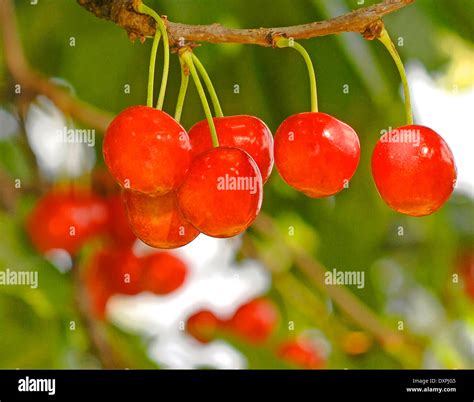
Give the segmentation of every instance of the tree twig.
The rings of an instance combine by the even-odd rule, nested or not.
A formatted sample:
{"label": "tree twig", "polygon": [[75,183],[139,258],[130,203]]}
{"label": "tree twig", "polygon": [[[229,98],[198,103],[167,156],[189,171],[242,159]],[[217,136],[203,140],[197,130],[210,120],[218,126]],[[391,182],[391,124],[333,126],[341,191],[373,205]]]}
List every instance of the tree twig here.
{"label": "tree twig", "polygon": [[[364,34],[373,24],[379,22],[385,15],[395,12],[416,0],[386,0],[372,6],[359,9],[351,12],[328,20],[293,26],[285,27],[242,29],[227,28],[219,24],[205,25],[190,25],[166,20],[170,43],[175,44],[181,41],[190,42],[229,43],[252,44],[264,46],[273,46],[273,36],[277,34],[298,39],[308,39],[316,37],[347,32],[353,32]],[[134,7],[141,0],[76,0],[80,5],[100,18],[112,21],[127,31],[131,39],[151,37],[155,34],[155,23],[152,18],[136,12]]]}

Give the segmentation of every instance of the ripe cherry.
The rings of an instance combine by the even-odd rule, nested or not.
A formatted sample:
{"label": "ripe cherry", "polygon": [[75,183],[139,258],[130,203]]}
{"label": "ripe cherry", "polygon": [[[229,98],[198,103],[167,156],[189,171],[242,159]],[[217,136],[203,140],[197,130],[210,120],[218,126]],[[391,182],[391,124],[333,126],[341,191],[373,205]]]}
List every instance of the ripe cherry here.
{"label": "ripe cherry", "polygon": [[157,193],[164,194],[176,188],[180,184],[187,172],[191,158],[189,137],[184,128],[175,120],[163,111],[144,106],[133,106],[120,113],[112,122],[106,132],[103,147],[104,159],[111,173],[122,187],[145,193]]}
{"label": "ripe cherry", "polygon": [[143,272],[141,278],[141,286],[144,291],[148,291],[160,295],[165,295],[170,293],[181,287],[185,280],[187,275],[187,266],[181,259],[168,252],[159,252],[148,256],[143,259]]}
{"label": "ripe cherry", "polygon": [[122,246],[126,247],[131,246],[136,239],[136,237],[131,228],[127,215],[124,203],[120,194],[116,194],[107,198],[106,200],[109,210],[109,216],[108,231],[112,239],[117,246]]}
{"label": "ripe cherry", "polygon": [[27,221],[27,230],[32,242],[40,252],[46,252],[53,249],[63,249],[72,254],[76,253],[85,242],[95,236],[105,231],[109,217],[107,205],[101,198],[82,190],[71,191],[50,192],[38,201]]}
{"label": "ripe cherry", "polygon": [[324,367],[325,363],[325,359],[318,349],[309,339],[303,338],[299,338],[285,342],[278,347],[277,354],[281,359],[296,366],[306,369],[318,369]]}
{"label": "ripe cherry", "polygon": [[190,223],[185,220],[177,204],[176,195],[173,191],[165,195],[148,195],[125,190],[123,194],[123,199],[125,203],[128,216],[132,229],[137,237],[150,246],[163,249],[177,248],[189,243],[197,237],[199,233]]}
{"label": "ripe cherry", "polygon": [[280,174],[287,184],[304,193],[310,197],[317,198],[334,195],[345,187],[354,174],[358,165],[360,156],[360,146],[357,134],[351,127],[335,118],[326,114],[317,112],[305,112],[288,117],[278,128],[275,137],[275,164]]}
{"label": "ripe cherry", "polygon": [[215,336],[222,322],[211,312],[206,310],[203,310],[196,313],[189,317],[186,324],[186,328],[187,332],[200,342],[203,343],[207,343],[211,341]]}
{"label": "ripe cherry", "polygon": [[144,263],[143,259],[136,256],[130,248],[122,249],[114,251],[114,257],[113,266],[110,270],[111,280],[111,284],[113,287],[114,293],[129,295],[136,295],[140,293],[144,290],[142,284],[142,279],[144,272]]}
{"label": "ripe cherry", "polygon": [[216,147],[198,156],[193,160],[187,177],[178,191],[178,204],[186,219],[198,230],[210,236],[217,237],[229,237],[234,236],[248,228],[255,219],[260,210],[263,196],[261,175],[255,162],[246,152],[238,148],[222,147]]}
{"label": "ripe cherry", "polygon": [[454,158],[450,149],[443,139],[434,131],[424,126],[412,125],[407,125],[391,131],[383,135],[376,144],[372,157],[372,172],[376,186],[382,198],[388,206],[397,211],[412,216],[423,216],[431,214],[441,207],[447,200],[452,193],[457,175]]}
{"label": "ripe cherry", "polygon": [[97,319],[104,319],[107,302],[112,295],[117,294],[136,295],[142,291],[140,283],[141,273],[142,266],[139,259],[134,255],[130,249],[104,249],[93,255],[84,271],[84,281],[85,287],[88,293],[91,311]]}
{"label": "ripe cherry", "polygon": [[[263,182],[264,184],[270,175],[273,167],[273,137],[270,130],[264,122],[256,117],[247,115],[240,115],[236,116],[214,117],[214,121],[220,145],[225,146],[239,148],[245,151],[252,157],[259,167]],[[213,147],[210,130],[207,120],[202,120],[194,125],[189,131],[189,136],[191,143],[193,157],[199,155]]]}
{"label": "ripe cherry", "polygon": [[242,305],[226,325],[227,328],[239,337],[251,343],[258,344],[267,341],[277,326],[279,315],[275,305],[270,301],[266,299],[256,299],[246,304]]}

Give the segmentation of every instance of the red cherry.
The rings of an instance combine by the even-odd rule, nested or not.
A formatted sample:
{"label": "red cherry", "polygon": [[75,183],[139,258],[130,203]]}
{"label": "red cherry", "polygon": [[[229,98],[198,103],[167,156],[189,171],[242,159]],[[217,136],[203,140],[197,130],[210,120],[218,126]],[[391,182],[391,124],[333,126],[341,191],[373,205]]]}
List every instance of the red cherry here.
{"label": "red cherry", "polygon": [[216,333],[219,328],[221,322],[211,311],[203,310],[196,313],[189,317],[186,324],[186,328],[187,332],[200,342],[203,343],[207,343],[211,341],[215,337]]}
{"label": "red cherry", "polygon": [[111,237],[118,246],[131,246],[136,239],[136,237],[131,228],[127,215],[124,203],[121,195],[117,194],[110,197],[107,200],[110,218],[108,226]]}
{"label": "red cherry", "polygon": [[277,353],[279,357],[287,362],[302,368],[309,369],[316,369],[324,367],[325,363],[325,359],[315,346],[309,339],[299,338],[298,339],[285,342],[279,346]]}
{"label": "red cherry", "polygon": [[178,191],[178,204],[186,219],[198,230],[210,236],[217,237],[229,237],[234,236],[248,228],[255,219],[260,210],[262,202],[262,181],[258,167],[251,157],[244,151],[237,148],[223,147],[216,147],[198,156],[193,160],[187,177]]}
{"label": "red cherry", "polygon": [[[247,115],[239,115],[235,116],[217,117],[213,119],[217,132],[220,146],[225,146],[239,148],[245,151],[252,157],[259,167],[263,182],[266,182],[271,173],[273,165],[273,138],[270,130],[264,122],[256,117]],[[194,125],[189,131],[189,136],[191,143],[193,157],[213,148],[209,126],[207,120],[202,120]]]}
{"label": "red cherry", "polygon": [[144,106],[133,106],[120,113],[112,122],[106,132],[103,147],[104,159],[111,173],[122,187],[146,193],[157,193],[164,194],[174,189],[180,184],[187,172],[191,158],[189,138],[184,128],[175,120],[163,111]]}
{"label": "red cherry", "polygon": [[274,304],[270,301],[266,299],[256,299],[241,306],[235,313],[231,320],[227,323],[227,327],[236,335],[251,343],[258,344],[267,341],[276,327],[279,316],[278,312]]}
{"label": "red cherry", "polygon": [[281,176],[287,184],[313,198],[319,198],[333,195],[341,191],[353,176],[359,163],[360,153],[360,146],[357,134],[351,127],[335,118],[323,113],[308,112],[294,115],[286,119],[278,128],[275,137],[275,164]]}
{"label": "red cherry", "polygon": [[84,191],[62,191],[49,193],[39,200],[28,219],[27,224],[27,230],[32,242],[40,252],[46,252],[53,249],[63,249],[72,254],[76,253],[85,242],[95,236],[105,231],[109,219],[107,205],[101,198]]}
{"label": "red cherry", "polygon": [[199,233],[192,225],[185,220],[177,204],[175,192],[171,192],[165,195],[161,196],[148,195],[125,190],[123,196],[129,220],[132,228],[136,236],[149,245],[156,248],[167,249],[180,247],[187,244],[196,238]]}
{"label": "red cherry", "polygon": [[89,296],[90,306],[91,311],[96,318],[103,319],[105,315],[106,306],[110,297],[116,294],[136,295],[142,291],[141,285],[142,265],[140,259],[135,256],[130,249],[105,249],[98,252],[92,257],[84,271],[84,284]]}
{"label": "red cherry", "polygon": [[144,258],[143,263],[144,267],[143,274],[141,278],[141,285],[144,290],[160,295],[165,295],[170,293],[181,287],[185,280],[187,275],[187,266],[181,259],[167,252],[160,252],[148,256]]}
{"label": "red cherry", "polygon": [[441,207],[447,200],[452,193],[457,175],[454,158],[450,149],[443,139],[434,131],[426,127],[415,125],[408,125],[389,132],[382,136],[376,144],[372,157],[372,171],[375,183],[382,198],[388,206],[397,211],[412,216],[423,216],[431,214]]}
{"label": "red cherry", "polygon": [[113,265],[110,269],[111,286],[113,287],[114,293],[129,295],[136,295],[144,291],[142,284],[142,277],[144,273],[144,262],[142,258],[136,257],[131,249],[124,249],[120,250],[116,250],[113,255]]}

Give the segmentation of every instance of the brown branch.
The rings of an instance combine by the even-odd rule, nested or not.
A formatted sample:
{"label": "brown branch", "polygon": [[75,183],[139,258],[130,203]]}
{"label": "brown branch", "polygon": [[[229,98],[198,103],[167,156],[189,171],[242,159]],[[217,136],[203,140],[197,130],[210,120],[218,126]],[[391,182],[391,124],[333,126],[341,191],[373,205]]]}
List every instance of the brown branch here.
{"label": "brown branch", "polygon": [[108,113],[101,111],[90,105],[74,97],[68,92],[62,88],[56,85],[41,74],[30,67],[24,53],[18,33],[13,4],[10,0],[0,0],[0,33],[2,37],[6,65],[14,80],[21,86],[22,94],[29,94],[33,95],[40,94],[47,96],[59,109],[89,127],[95,128],[101,131],[105,131],[113,117]]}
{"label": "brown branch", "polygon": [[[205,25],[193,25],[171,22],[166,20],[170,41],[173,45],[181,40],[187,42],[231,43],[254,44],[268,47],[273,45],[273,38],[276,34],[299,39],[305,39],[346,32],[353,32],[364,34],[373,24],[378,22],[386,15],[394,12],[414,2],[416,0],[386,0],[375,5],[353,11],[344,15],[323,21],[294,26],[284,27],[246,29],[234,29],[225,27],[219,24]],[[143,38],[153,36],[155,31],[155,23],[151,17],[135,12],[134,7],[139,0],[76,0],[79,4],[99,18],[110,20],[127,31],[132,40],[137,37]]]}

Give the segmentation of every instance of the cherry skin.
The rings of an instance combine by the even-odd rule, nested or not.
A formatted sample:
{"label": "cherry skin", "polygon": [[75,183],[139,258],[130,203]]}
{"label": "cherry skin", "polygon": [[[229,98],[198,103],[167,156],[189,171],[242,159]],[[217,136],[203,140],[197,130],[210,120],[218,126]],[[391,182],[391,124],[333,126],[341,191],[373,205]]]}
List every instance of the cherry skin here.
{"label": "cherry skin", "polygon": [[445,141],[434,131],[427,127],[415,125],[407,125],[399,128],[383,135],[376,144],[372,157],[372,173],[378,192],[387,205],[398,212],[413,216],[423,216],[430,215],[441,207],[447,200],[453,191],[457,175],[456,168],[453,155]]}
{"label": "cherry skin", "polygon": [[226,326],[232,333],[250,343],[257,344],[261,344],[268,340],[275,329],[277,325],[279,317],[278,311],[273,303],[266,299],[256,299],[246,304],[242,305],[235,313]]}
{"label": "cherry skin", "polygon": [[[274,159],[273,154],[273,137],[271,131],[264,122],[256,117],[247,115],[236,115],[238,116],[215,117],[214,121],[220,146],[225,146],[239,148],[245,151],[252,157],[259,167],[263,182],[264,184],[270,176],[273,166]],[[191,143],[192,153],[193,157],[213,148],[209,126],[207,120],[202,120],[194,125],[189,131],[189,136]]]}
{"label": "cherry skin", "polygon": [[141,283],[142,289],[159,295],[166,295],[178,289],[184,282],[187,276],[187,266],[181,259],[167,252],[159,252],[148,256],[143,259],[143,273],[141,277]]}
{"label": "cherry skin", "polygon": [[184,128],[175,120],[163,111],[144,106],[133,106],[120,113],[109,126],[105,134],[103,146],[103,153],[105,161],[112,175],[122,187],[145,193],[155,193],[164,194],[178,187],[187,172],[191,158],[189,137]]}
{"label": "cherry skin", "polygon": [[186,328],[187,332],[197,340],[202,343],[207,343],[213,340],[222,322],[211,312],[207,310],[203,310],[194,314],[187,319]]}
{"label": "cherry skin", "polygon": [[196,238],[199,233],[190,223],[185,220],[178,206],[175,193],[171,192],[165,195],[148,195],[125,190],[123,194],[123,198],[126,208],[129,221],[135,235],[145,243],[155,248],[166,249],[177,248],[187,244]]}
{"label": "cherry skin", "polygon": [[286,119],[278,128],[275,137],[275,164],[282,178],[287,184],[313,198],[320,198],[334,195],[344,188],[355,173],[360,157],[360,146],[357,134],[351,127],[335,118],[324,113],[309,112],[293,115]]}
{"label": "cherry skin", "polygon": [[298,338],[293,340],[287,341],[279,346],[277,354],[281,359],[293,365],[306,369],[318,369],[324,367],[325,363],[325,359],[314,344],[310,340],[303,338]]}
{"label": "cherry skin", "polygon": [[210,236],[223,238],[237,235],[246,229],[253,223],[261,208],[263,193],[261,176],[257,165],[249,155],[241,149],[228,147],[216,147],[196,157],[191,164],[188,175],[177,193],[179,206],[185,217],[197,230]]}
{"label": "cherry skin", "polygon": [[27,221],[27,231],[32,242],[39,251],[43,253],[53,249],[63,249],[71,254],[75,254],[85,242],[96,236],[105,232],[109,218],[108,208],[104,200],[83,190],[71,191],[51,192],[42,197],[37,203]]}

